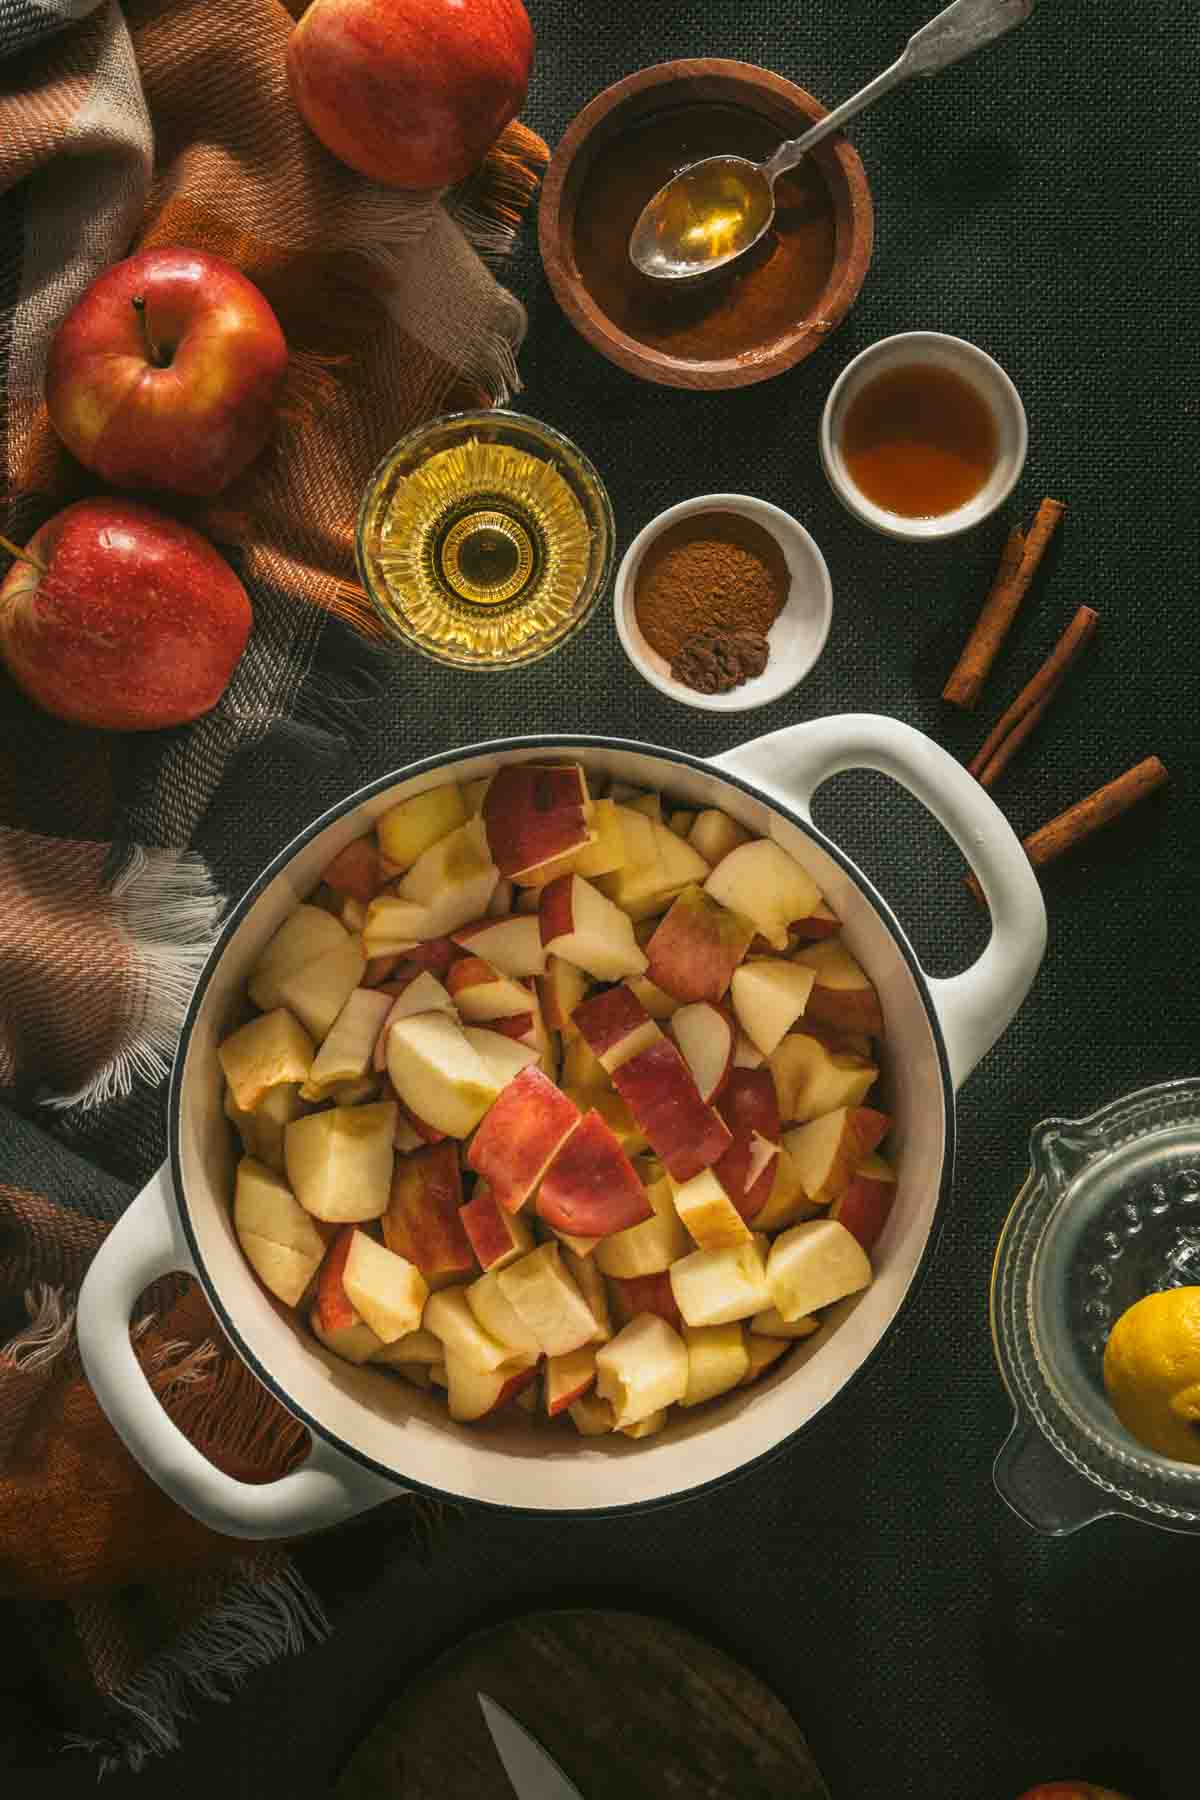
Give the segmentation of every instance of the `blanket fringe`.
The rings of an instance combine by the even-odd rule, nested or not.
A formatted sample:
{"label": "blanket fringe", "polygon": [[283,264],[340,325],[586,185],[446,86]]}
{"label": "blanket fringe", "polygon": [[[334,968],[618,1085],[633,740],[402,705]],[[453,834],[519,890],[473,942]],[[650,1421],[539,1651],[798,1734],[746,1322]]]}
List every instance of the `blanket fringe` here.
{"label": "blanket fringe", "polygon": [[0,1361],[25,1373],[48,1369],[58,1360],[70,1343],[74,1324],[74,1309],[66,1304],[63,1290],[43,1283],[25,1292],[24,1299],[30,1323],[0,1349]]}
{"label": "blanket fringe", "polygon": [[330,1636],[331,1625],[315,1592],[291,1565],[265,1582],[244,1574],[227,1588],[220,1603],[176,1639],[170,1648],[151,1658],[138,1675],[109,1699],[121,1720],[109,1738],[69,1734],[62,1746],[97,1755],[100,1777],[123,1768],[137,1773],[150,1757],[176,1749],[181,1741],[180,1726],[191,1717],[196,1700],[227,1701],[251,1672],[283,1655],[296,1654]]}
{"label": "blanket fringe", "polygon": [[132,977],[140,991],[135,997],[129,1036],[120,1049],[75,1093],[49,1097],[46,1103],[56,1108],[90,1110],[131,1092],[136,1077],[157,1084],[167,1073],[190,996],[214,940],[224,901],[215,889],[206,863],[195,854],[161,850],[148,851],[135,846],[109,891],[115,920],[132,948]]}

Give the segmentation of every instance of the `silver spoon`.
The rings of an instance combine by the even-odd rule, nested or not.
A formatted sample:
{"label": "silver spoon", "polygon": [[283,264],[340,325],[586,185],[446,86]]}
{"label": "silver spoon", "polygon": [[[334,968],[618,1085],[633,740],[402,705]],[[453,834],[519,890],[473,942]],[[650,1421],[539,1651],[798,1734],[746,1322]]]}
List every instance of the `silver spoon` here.
{"label": "silver spoon", "polygon": [[680,171],[658,190],[640,214],[630,238],[629,253],[633,264],[646,275],[663,280],[686,279],[716,270],[752,248],[769,228],[775,215],[774,184],[781,174],[795,166],[808,151],[883,95],[915,74],[930,76],[989,43],[1028,18],[1035,0],[956,0],[911,38],[900,58],[801,137],[784,142],[763,165],[732,153],[705,158]]}

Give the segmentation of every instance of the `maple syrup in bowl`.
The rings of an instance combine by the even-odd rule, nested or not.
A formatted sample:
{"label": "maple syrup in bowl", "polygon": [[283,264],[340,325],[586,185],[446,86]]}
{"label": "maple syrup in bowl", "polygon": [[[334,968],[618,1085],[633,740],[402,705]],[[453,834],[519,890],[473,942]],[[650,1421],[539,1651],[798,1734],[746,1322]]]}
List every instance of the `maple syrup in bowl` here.
{"label": "maple syrup in bowl", "polygon": [[1002,504],[1021,473],[1027,448],[1027,427],[1023,405],[1009,377],[988,354],[966,341],[941,334],[913,332],[881,340],[854,358],[832,389],[825,406],[820,433],[821,461],[834,492],[860,521],[892,537],[920,540],[949,537],[980,523]]}

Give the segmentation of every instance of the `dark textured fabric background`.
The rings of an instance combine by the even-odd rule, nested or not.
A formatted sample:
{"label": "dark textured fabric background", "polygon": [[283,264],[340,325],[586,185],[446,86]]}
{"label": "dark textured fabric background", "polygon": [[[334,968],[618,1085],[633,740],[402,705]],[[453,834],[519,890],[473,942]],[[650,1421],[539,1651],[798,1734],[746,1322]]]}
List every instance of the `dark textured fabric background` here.
{"label": "dark textured fabric background", "polygon": [[[199,841],[234,892],[292,832],[351,785],[428,753],[506,733],[561,729],[618,733],[709,754],[793,721],[851,709],[890,712],[967,756],[1082,601],[1101,613],[1097,643],[996,796],[1022,833],[1152,751],[1172,770],[1172,790],[1046,879],[1050,949],[1029,1003],[961,1095],[957,1192],[930,1276],[868,1376],[769,1467],[707,1500],[618,1524],[468,1518],[426,1570],[396,1559],[370,1524],[303,1553],[323,1592],[341,1590],[332,1642],[258,1676],[234,1704],[198,1718],[182,1754],[106,1794],[316,1795],[397,1682],[471,1628],[538,1605],[600,1603],[668,1613],[752,1665],[796,1712],[838,1800],[1009,1800],[1034,1780],[1082,1773],[1146,1800],[1196,1796],[1194,1623],[1200,1599],[1200,1543],[1115,1521],[1059,1543],[1037,1540],[997,1500],[989,1471],[1010,1417],[988,1342],[986,1287],[994,1241],[1025,1168],[1028,1129],[1047,1113],[1081,1114],[1137,1086],[1197,1070],[1197,679],[1195,98],[1200,70],[1195,10],[1183,0],[1136,6],[1042,0],[1031,22],[994,52],[895,95],[853,127],[877,204],[876,255],[858,304],[827,347],[780,381],[701,397],[641,385],[588,350],[562,318],[541,274],[532,226],[511,281],[531,309],[521,405],[576,438],[609,481],[621,549],[657,510],[701,490],[743,489],[791,509],[817,537],[833,574],[834,626],[821,664],[801,689],[768,710],[724,721],[666,702],[628,667],[604,607],[580,640],[549,662],[513,677],[471,679],[397,657],[360,749],[314,759],[302,728],[279,734],[225,781]],[[968,336],[998,358],[1021,390],[1031,422],[1028,467],[1007,515],[946,546],[904,547],[871,535],[838,509],[819,472],[815,431],[826,390],[851,355],[881,335],[918,326]],[[592,94],[629,71],[674,55],[725,54],[770,65],[832,104],[889,61],[933,9],[928,0],[658,0],[531,0],[540,53],[527,119],[552,142]],[[825,791],[817,813],[884,888],[935,973],[965,964],[984,936],[950,846],[911,802],[872,776],[843,776]],[[1051,492],[1071,509],[974,720],[949,714],[939,691],[992,574],[1007,523]],[[134,1180],[154,1161],[158,1112],[132,1106],[123,1175]],[[80,1792],[80,1768],[61,1764],[38,1777],[44,1793]]]}

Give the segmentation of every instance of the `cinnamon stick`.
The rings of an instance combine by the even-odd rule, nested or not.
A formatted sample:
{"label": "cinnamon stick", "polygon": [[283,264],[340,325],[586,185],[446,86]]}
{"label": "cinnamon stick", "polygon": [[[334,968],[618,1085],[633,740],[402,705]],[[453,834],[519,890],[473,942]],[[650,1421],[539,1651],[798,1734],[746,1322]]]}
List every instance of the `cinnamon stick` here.
{"label": "cinnamon stick", "polygon": [[1090,607],[1081,606],[1049,656],[997,722],[972,761],[966,766],[986,789],[993,784],[1044,714],[1066,675],[1093,635],[1100,616]]}
{"label": "cinnamon stick", "polygon": [[[1044,866],[1075,848],[1100,829],[1114,821],[1168,781],[1168,772],[1158,757],[1152,755],[1051,820],[1023,840],[1023,847],[1035,869]],[[980,904],[986,904],[982,890],[975,876],[969,873],[965,882]]]}
{"label": "cinnamon stick", "polygon": [[1027,537],[1014,528],[1006,542],[999,569],[978,620],[943,690],[943,699],[967,710],[974,706],[985,679],[1008,632],[1054,532],[1066,509],[1062,502],[1047,497],[1042,501]]}

